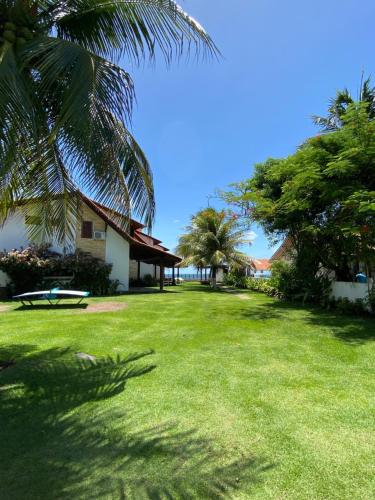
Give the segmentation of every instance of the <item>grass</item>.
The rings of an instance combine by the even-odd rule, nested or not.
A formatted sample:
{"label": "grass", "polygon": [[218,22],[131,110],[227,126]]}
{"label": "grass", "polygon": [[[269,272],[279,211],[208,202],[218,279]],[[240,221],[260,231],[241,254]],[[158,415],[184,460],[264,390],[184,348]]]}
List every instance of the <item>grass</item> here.
{"label": "grass", "polygon": [[[15,358],[16,363],[0,372],[0,499],[129,499],[158,498],[366,499],[375,497],[374,361],[375,355],[375,320],[361,318],[355,319],[279,302],[261,295],[248,292],[248,300],[223,292],[213,292],[204,287],[183,285],[163,294],[129,295],[114,299],[128,303],[127,309],[117,312],[86,314],[74,309],[16,310],[0,313],[0,360]],[[99,358],[95,365],[77,359],[75,352],[89,353]]]}

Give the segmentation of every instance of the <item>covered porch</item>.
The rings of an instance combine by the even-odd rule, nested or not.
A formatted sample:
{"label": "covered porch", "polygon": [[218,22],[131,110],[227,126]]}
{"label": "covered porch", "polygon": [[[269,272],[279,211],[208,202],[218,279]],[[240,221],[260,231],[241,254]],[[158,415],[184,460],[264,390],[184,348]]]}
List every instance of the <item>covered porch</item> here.
{"label": "covered porch", "polygon": [[[134,240],[130,244],[130,278],[136,280],[139,284],[146,275],[151,275],[155,282],[157,282],[160,291],[163,291],[166,284],[175,286],[179,273],[179,269],[178,264],[182,261],[179,257],[166,251],[157,245],[153,246]],[[170,269],[171,278],[166,279],[165,275],[166,269]]]}

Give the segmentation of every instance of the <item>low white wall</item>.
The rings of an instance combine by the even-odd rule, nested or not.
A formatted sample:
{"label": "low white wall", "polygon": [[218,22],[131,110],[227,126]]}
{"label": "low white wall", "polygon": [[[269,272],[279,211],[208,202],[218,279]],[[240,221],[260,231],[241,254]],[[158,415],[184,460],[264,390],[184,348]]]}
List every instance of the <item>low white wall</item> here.
{"label": "low white wall", "polygon": [[105,261],[110,264],[112,264],[112,270],[110,276],[111,279],[120,281],[120,284],[118,288],[119,291],[128,291],[129,287],[129,244],[126,240],[110,227],[108,226],[106,236],[106,250]]}
{"label": "low white wall", "polygon": [[0,270],[0,288],[2,288],[6,287],[6,286],[10,280],[7,274]]}
{"label": "low white wall", "polygon": [[371,288],[372,284],[371,279],[369,284],[365,283],[343,282],[336,281],[332,282],[331,295],[333,297],[336,299],[341,298],[347,298],[353,302],[357,299],[365,300],[368,294],[369,287]]}

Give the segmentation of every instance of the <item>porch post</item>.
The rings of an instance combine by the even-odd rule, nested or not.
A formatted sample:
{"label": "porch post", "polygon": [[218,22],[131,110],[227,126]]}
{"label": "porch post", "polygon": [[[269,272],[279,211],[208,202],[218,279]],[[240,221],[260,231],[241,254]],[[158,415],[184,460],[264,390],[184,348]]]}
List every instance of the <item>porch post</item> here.
{"label": "porch post", "polygon": [[137,280],[140,280],[140,262],[138,259],[137,263],[138,267],[137,268]]}
{"label": "porch post", "polygon": [[164,265],[162,261],[160,261],[160,291],[163,291],[164,287]]}
{"label": "porch post", "polygon": [[177,278],[181,277],[180,276],[180,267],[177,267]]}
{"label": "porch post", "polygon": [[176,285],[175,274],[175,267],[173,264],[172,271],[172,284],[173,286]]}
{"label": "porch post", "polygon": [[154,264],[154,278],[156,281],[157,277],[157,266],[158,265]]}

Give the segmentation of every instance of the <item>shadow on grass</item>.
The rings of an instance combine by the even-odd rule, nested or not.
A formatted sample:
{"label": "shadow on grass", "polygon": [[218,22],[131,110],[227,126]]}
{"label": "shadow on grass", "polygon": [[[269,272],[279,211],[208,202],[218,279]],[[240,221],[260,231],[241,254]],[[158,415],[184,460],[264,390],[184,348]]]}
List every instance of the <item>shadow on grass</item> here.
{"label": "shadow on grass", "polygon": [[355,316],[343,315],[336,311],[328,311],[318,307],[275,300],[263,303],[247,307],[241,310],[240,316],[259,321],[273,319],[288,320],[293,321],[292,313],[302,312],[301,320],[311,325],[330,329],[334,336],[340,340],[352,344],[362,344],[369,341],[375,341],[375,318],[364,316]]}
{"label": "shadow on grass", "polygon": [[177,286],[172,286],[174,287],[168,287],[161,290],[159,288],[147,287],[134,287],[130,288],[128,292],[125,292],[121,295],[125,295],[146,294],[168,294],[179,293],[178,289],[177,291]]}
{"label": "shadow on grass", "polygon": [[124,358],[107,358],[92,362],[77,361],[69,349],[52,349],[40,352],[32,345],[14,345],[0,349],[0,359],[15,359],[15,365],[0,373],[0,496],[2,500],[32,498],[124,498],[128,499],[195,498],[228,498],[233,493],[258,481],[271,466],[263,461],[251,457],[229,462],[210,440],[200,437],[194,429],[182,433],[176,425],[140,426],[145,417],[137,416],[137,409],[110,405],[106,401],[125,391],[129,379],[145,375],[156,367],[151,364],[138,364],[152,352],[137,353]]}
{"label": "shadow on grass", "polygon": [[15,309],[12,310],[15,312],[23,311],[44,310],[80,310],[88,308],[88,303],[75,304],[64,303],[60,304],[43,304],[25,305],[21,305]]}
{"label": "shadow on grass", "polygon": [[222,290],[218,287],[217,288],[213,288],[209,285],[202,285],[198,283],[184,283],[181,287],[182,291],[190,291],[208,293],[221,293]]}

